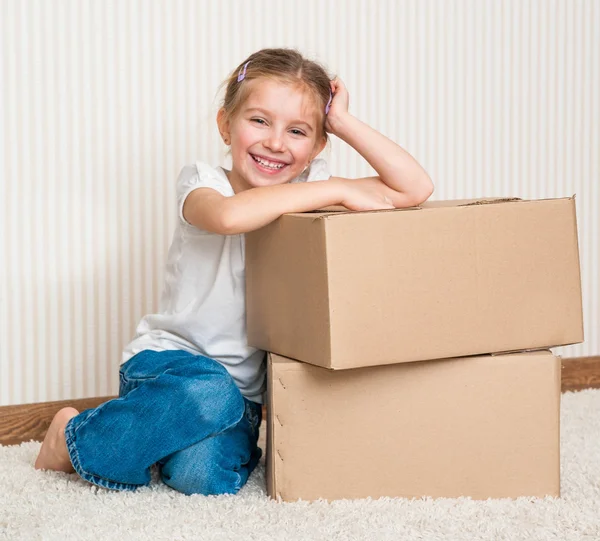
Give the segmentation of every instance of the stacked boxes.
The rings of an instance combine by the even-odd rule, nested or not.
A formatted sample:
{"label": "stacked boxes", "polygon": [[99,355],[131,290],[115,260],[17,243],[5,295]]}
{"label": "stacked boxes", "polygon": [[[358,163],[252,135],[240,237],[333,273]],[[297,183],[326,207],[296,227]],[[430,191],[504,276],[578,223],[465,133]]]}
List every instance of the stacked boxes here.
{"label": "stacked boxes", "polygon": [[267,462],[268,493],[285,501],[390,496],[470,496],[474,498],[559,495],[559,440],[560,362],[547,348],[583,341],[583,331],[575,198],[540,200],[501,199],[428,202],[417,208],[370,212],[335,211],[286,215],[269,225],[246,236],[248,343],[269,352]]}

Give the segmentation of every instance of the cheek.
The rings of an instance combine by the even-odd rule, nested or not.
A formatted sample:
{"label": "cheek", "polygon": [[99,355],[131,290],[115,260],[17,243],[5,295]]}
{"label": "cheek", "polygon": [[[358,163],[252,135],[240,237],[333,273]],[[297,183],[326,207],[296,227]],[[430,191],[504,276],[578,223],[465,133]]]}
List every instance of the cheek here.
{"label": "cheek", "polygon": [[286,138],[285,142],[286,146],[297,153],[303,153],[307,151],[312,145],[312,140],[307,137],[302,137],[290,135]]}
{"label": "cheek", "polygon": [[311,157],[312,152],[314,148],[314,144],[311,140],[298,145],[296,149],[295,155],[297,160],[305,163],[308,162]]}
{"label": "cheek", "polygon": [[246,153],[248,149],[251,145],[255,143],[256,138],[253,133],[249,130],[240,130],[232,134],[232,142],[236,147],[236,153]]}
{"label": "cheek", "polygon": [[234,154],[239,155],[240,155],[246,152],[247,148],[247,143],[243,137],[239,137],[235,139],[232,139],[232,146],[235,145],[234,152]]}

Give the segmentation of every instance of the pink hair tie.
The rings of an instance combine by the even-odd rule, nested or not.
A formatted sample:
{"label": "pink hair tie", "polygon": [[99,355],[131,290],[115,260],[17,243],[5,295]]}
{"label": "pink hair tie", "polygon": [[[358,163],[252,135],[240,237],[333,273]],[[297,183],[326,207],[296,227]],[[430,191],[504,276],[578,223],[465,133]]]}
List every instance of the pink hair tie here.
{"label": "pink hair tie", "polygon": [[330,95],[329,100],[326,106],[325,110],[325,114],[327,115],[330,109],[330,107],[332,100],[333,96],[332,95],[331,90],[329,91]]}
{"label": "pink hair tie", "polygon": [[243,67],[243,73],[241,69],[239,75],[238,73],[237,81],[239,82],[243,81],[246,75],[246,70],[247,66],[250,62],[249,60]]}

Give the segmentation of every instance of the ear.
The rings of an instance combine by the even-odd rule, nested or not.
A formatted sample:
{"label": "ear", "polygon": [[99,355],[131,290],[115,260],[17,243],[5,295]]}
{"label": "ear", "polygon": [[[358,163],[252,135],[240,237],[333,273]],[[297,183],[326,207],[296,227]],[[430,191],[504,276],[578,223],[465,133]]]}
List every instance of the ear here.
{"label": "ear", "polygon": [[221,136],[226,143],[230,140],[230,133],[229,122],[226,118],[226,112],[224,108],[220,108],[217,114],[217,118],[216,119]]}

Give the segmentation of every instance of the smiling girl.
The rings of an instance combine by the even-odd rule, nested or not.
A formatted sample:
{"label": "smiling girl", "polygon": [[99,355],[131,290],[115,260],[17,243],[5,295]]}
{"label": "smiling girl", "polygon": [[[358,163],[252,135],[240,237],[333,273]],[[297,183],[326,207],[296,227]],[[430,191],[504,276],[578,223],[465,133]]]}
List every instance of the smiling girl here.
{"label": "smiling girl", "polygon": [[[428,174],[404,149],[348,113],[349,95],[339,78],[331,80],[321,66],[291,49],[262,49],[244,60],[227,79],[224,100],[216,119],[223,142],[231,148],[232,170],[199,162],[183,168],[176,183],[178,219],[166,266],[164,291],[159,312],[143,317],[133,341],[125,348],[120,374],[119,398],[80,413],[73,408],[64,408],[54,416],[34,467],[76,473],[89,482],[109,489],[132,490],[150,483],[152,465],[157,465],[163,482],[182,493],[212,494],[235,493],[244,485],[261,457],[261,449],[257,447],[265,381],[264,352],[247,345],[245,318],[244,234],[272,222],[284,213],[309,211],[332,205],[342,205],[353,211],[417,206],[430,196],[434,188]],[[330,176],[326,161],[316,158],[327,144],[329,134],[336,135],[360,153],[379,175],[373,177],[350,179]]]}

